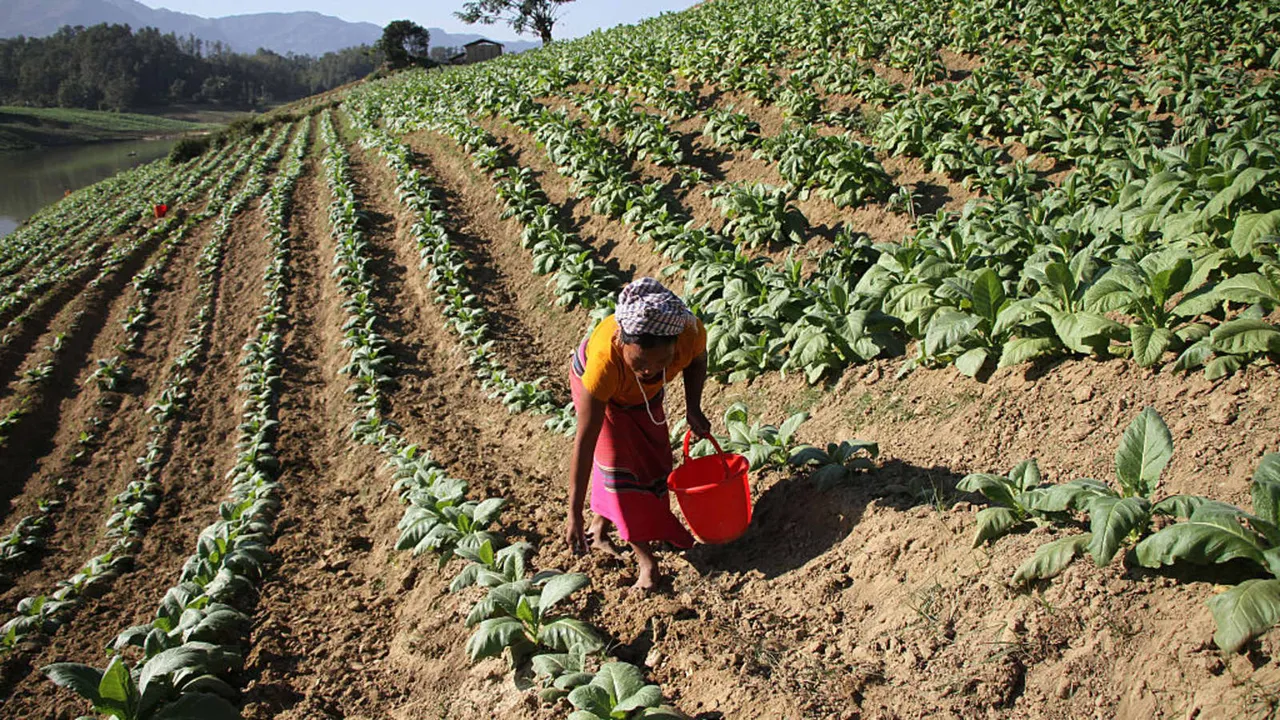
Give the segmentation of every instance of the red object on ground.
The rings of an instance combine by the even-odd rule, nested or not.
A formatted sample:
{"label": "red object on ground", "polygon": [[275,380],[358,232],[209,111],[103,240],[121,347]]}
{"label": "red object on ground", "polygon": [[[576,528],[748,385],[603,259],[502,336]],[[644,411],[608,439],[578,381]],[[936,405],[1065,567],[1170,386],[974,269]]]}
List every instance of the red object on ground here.
{"label": "red object on ground", "polygon": [[686,433],[683,450],[684,462],[668,476],[668,487],[675,494],[685,518],[693,532],[702,542],[712,544],[726,543],[741,537],[746,531],[752,518],[752,507],[748,477],[749,464],[745,456],[723,452],[714,438],[710,438],[718,454],[695,459],[688,457],[692,431]]}
{"label": "red object on ground", "polygon": [[168,208],[167,204],[158,204],[154,206],[155,218],[163,218],[166,214],[169,208]]}

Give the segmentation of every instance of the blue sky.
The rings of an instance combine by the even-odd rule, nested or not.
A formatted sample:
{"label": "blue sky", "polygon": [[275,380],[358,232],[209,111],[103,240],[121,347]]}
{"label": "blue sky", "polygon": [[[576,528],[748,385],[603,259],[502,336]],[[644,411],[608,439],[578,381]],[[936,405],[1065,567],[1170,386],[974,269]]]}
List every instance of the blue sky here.
{"label": "blue sky", "polygon": [[[507,25],[469,26],[456,19],[452,13],[462,7],[464,1],[429,2],[402,0],[366,0],[354,3],[349,0],[141,0],[145,5],[210,17],[263,12],[282,12],[310,10],[352,21],[372,22],[381,26],[394,19],[409,19],[427,27],[438,27],[448,32],[470,32],[483,34],[498,40],[514,39],[515,35]],[[581,36],[599,28],[607,28],[622,23],[631,23],[669,11],[683,10],[696,4],[696,0],[578,0],[564,6],[563,16],[556,29],[556,38],[566,39]],[[537,39],[526,35],[523,39]]]}

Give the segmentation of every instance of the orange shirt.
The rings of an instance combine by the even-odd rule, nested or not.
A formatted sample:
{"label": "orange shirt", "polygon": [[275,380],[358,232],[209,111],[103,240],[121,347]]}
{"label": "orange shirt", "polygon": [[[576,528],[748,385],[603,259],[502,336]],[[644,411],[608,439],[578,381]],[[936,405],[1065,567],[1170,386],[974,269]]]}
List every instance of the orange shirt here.
{"label": "orange shirt", "polygon": [[[584,388],[596,399],[625,406],[639,405],[653,398],[663,386],[662,380],[643,384],[644,396],[635,374],[625,364],[620,343],[615,338],[618,326],[614,315],[610,315],[600,323],[592,333],[587,343],[585,368],[581,380]],[[669,382],[687,367],[692,361],[706,350],[708,336],[702,320],[697,320],[679,335],[674,346],[674,357],[664,372]]]}

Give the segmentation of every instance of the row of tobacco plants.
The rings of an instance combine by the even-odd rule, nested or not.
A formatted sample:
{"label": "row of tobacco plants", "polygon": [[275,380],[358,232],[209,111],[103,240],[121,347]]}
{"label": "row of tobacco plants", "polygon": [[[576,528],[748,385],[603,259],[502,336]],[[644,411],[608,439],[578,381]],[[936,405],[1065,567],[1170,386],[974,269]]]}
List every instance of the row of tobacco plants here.
{"label": "row of tobacco plants", "polygon": [[[270,254],[263,276],[263,300],[254,329],[243,349],[241,391],[244,396],[236,458],[228,474],[231,485],[228,499],[219,505],[218,519],[199,533],[195,549],[184,564],[177,584],[167,590],[151,622],[123,630],[113,645],[114,652],[105,669],[77,663],[56,663],[43,669],[50,679],[92,702],[97,712],[124,720],[151,718],[239,718],[233,702],[239,692],[229,681],[242,664],[242,649],[247,641],[251,607],[267,564],[275,517],[280,505],[279,461],[274,457],[283,337],[289,289],[291,235],[288,229],[293,193],[304,166],[310,127],[308,122],[292,137],[282,169],[268,190],[264,171],[280,157],[280,149],[293,128],[281,128],[266,154],[253,158],[260,170],[220,216],[215,233],[201,258],[202,281],[218,275],[231,221],[250,199],[267,191],[261,204]],[[205,303],[197,312],[181,362],[194,363],[206,351],[215,291],[212,282],[200,292]]]}
{"label": "row of tobacco plants", "polygon": [[[352,427],[352,440],[379,448],[393,471],[394,488],[405,507],[396,548],[437,555],[441,568],[457,557],[467,563],[449,587],[456,593],[475,587],[483,591],[466,617],[467,626],[475,628],[465,648],[473,661],[505,655],[516,673],[517,684],[527,686],[536,677],[541,698],[549,702],[565,699],[574,709],[573,720],[680,717],[663,705],[660,688],[646,682],[642,670],[625,662],[601,662],[597,657],[606,645],[599,631],[573,616],[565,601],[590,583],[585,575],[548,570],[532,573],[525,562],[533,547],[527,543],[507,544],[495,526],[507,501],[503,498],[467,500],[468,482],[448,476],[427,451],[401,437],[399,427],[385,417],[385,388],[394,382],[394,366],[378,326],[382,323],[376,296],[376,279],[366,266],[370,245],[350,169],[350,159],[327,112],[320,119],[326,174],[331,195],[330,226],[337,247],[334,273],[347,315],[342,346],[350,358],[343,370],[354,381],[350,389],[357,417]],[[400,195],[436,224],[443,220],[430,195],[421,195],[423,188],[401,185]],[[428,227],[419,227],[418,236],[436,237],[426,250],[439,251],[439,237]]]}

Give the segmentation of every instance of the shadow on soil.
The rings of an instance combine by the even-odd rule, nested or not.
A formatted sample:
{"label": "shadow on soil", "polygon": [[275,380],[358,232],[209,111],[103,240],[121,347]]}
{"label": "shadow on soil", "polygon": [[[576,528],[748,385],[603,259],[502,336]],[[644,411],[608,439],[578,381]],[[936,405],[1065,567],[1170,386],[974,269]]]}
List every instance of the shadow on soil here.
{"label": "shadow on soil", "polygon": [[870,502],[900,510],[926,505],[942,508],[950,505],[960,476],[943,467],[924,468],[893,459],[841,486],[819,487],[806,476],[793,475],[772,485],[756,498],[751,526],[743,537],[725,545],[697,545],[684,556],[702,574],[717,572],[740,573],[758,571],[769,580],[799,568],[842,542],[853,530]]}

